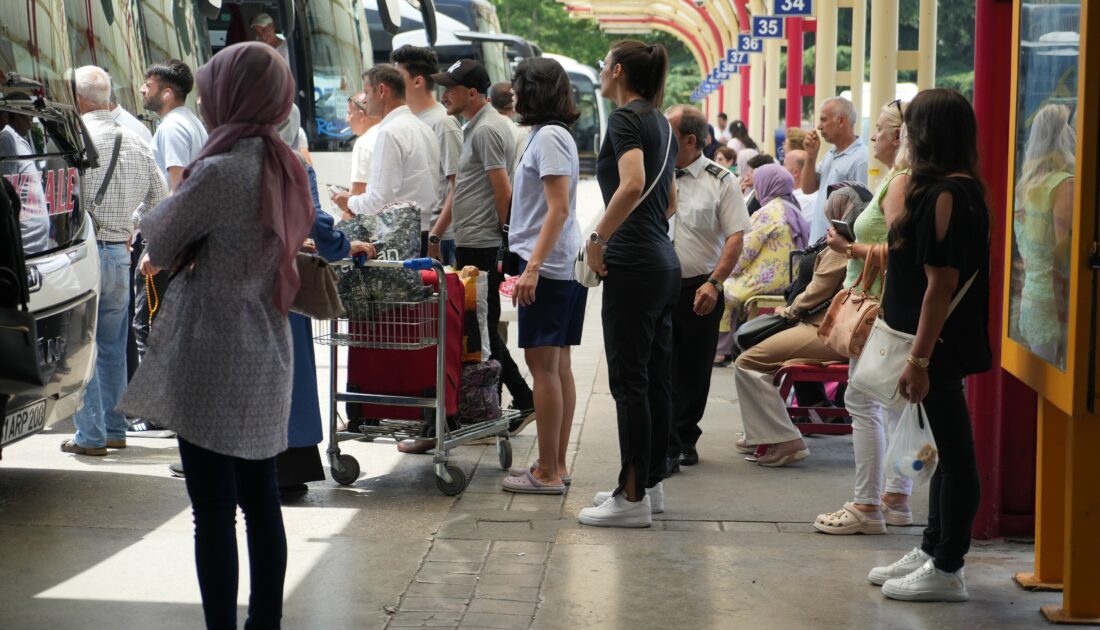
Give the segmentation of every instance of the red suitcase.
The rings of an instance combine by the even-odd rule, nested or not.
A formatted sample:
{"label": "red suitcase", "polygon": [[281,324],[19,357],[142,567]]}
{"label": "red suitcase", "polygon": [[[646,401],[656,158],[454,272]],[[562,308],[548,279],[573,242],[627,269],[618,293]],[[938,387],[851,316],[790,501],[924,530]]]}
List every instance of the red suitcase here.
{"label": "red suitcase", "polygon": [[[433,346],[419,350],[400,350],[351,347],[348,354],[348,391],[397,396],[435,396],[437,348]],[[445,403],[447,416],[456,415],[461,371],[462,332],[465,295],[463,285],[456,274],[446,274],[447,290],[445,382]],[[430,410],[414,407],[390,406],[371,404],[348,404],[349,420],[384,419],[417,420],[434,417]],[[439,288],[435,271],[423,271],[422,276],[424,284]],[[434,317],[437,305],[433,302],[429,307]]]}

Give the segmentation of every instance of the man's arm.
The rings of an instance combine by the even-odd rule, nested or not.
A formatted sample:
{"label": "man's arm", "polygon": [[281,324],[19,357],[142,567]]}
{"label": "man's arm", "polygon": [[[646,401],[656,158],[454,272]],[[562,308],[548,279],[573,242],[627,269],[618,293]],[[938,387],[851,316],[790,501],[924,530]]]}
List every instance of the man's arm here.
{"label": "man's arm", "polygon": [[486,172],[493,190],[494,201],[499,221],[501,226],[507,224],[511,203],[512,189],[506,168],[498,168]]}
{"label": "man's arm", "polygon": [[807,153],[806,166],[802,169],[798,183],[801,189],[804,194],[811,194],[817,192],[819,186],[820,178],[816,170],[817,157],[821,146],[820,140],[816,131],[810,131],[804,141],[804,148]]}
{"label": "man's arm", "polygon": [[178,187],[182,179],[184,168],[183,166],[171,166],[167,168],[169,179],[168,185],[170,193],[174,193]]}

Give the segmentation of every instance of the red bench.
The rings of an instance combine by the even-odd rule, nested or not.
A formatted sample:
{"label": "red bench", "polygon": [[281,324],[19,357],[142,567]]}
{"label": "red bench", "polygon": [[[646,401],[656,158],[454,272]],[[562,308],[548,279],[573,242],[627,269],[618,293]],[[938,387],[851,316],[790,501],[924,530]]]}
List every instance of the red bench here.
{"label": "red bench", "polygon": [[[796,362],[790,362],[779,369],[774,378],[774,384],[778,387],[780,397],[785,401],[789,400],[794,384],[800,382],[811,382],[845,384],[848,382],[849,367],[847,363],[809,364]],[[787,406],[787,410],[795,427],[804,435],[818,434],[835,435],[847,435],[853,431],[850,423],[835,423],[823,422],[810,416],[812,409],[820,419],[843,418],[849,415],[845,407],[809,407]]]}

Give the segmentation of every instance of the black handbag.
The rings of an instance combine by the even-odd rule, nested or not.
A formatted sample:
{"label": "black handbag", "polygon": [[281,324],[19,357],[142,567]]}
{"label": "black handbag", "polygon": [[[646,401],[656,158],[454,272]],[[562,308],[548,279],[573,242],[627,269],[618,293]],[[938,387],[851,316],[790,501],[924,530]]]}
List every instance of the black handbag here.
{"label": "black handbag", "polygon": [[19,198],[7,180],[0,178],[0,264],[0,296],[5,296],[0,302],[0,356],[5,357],[0,364],[0,394],[14,394],[46,385],[46,378],[42,371],[38,351],[36,319],[28,309],[29,295],[28,279],[23,252],[22,237],[17,218],[20,210]]}
{"label": "black handbag", "polygon": [[771,314],[756,317],[739,326],[735,334],[734,341],[739,351],[743,352],[776,334],[786,330],[794,326],[796,322],[781,315]]}

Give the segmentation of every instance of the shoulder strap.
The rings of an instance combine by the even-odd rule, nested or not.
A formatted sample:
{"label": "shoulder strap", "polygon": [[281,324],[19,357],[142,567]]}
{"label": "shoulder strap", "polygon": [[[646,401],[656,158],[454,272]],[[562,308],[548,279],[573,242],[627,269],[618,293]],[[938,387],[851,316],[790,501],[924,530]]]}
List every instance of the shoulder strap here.
{"label": "shoulder strap", "polygon": [[114,129],[114,139],[111,157],[102,181],[93,201],[93,209],[97,209],[102,205],[106,192],[111,181],[118,161],[122,136],[120,129],[116,125]]}
{"label": "shoulder strap", "polygon": [[636,209],[649,195],[661,179],[667,168],[668,159],[671,148],[672,139],[673,135],[673,131],[670,123],[666,122],[669,132],[666,149],[660,170],[649,187],[641,196],[632,209]]}
{"label": "shoulder strap", "polygon": [[964,297],[968,290],[976,279],[979,272],[976,270],[955,297],[951,300],[947,313],[947,317],[949,317]]}

